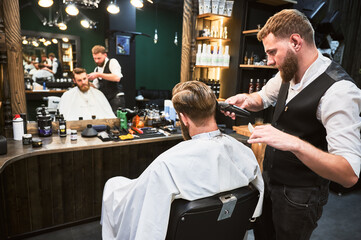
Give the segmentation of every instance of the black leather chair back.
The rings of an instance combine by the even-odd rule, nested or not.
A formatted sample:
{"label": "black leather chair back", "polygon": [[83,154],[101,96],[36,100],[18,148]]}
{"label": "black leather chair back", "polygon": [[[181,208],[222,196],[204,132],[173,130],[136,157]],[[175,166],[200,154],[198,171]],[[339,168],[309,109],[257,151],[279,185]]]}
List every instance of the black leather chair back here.
{"label": "black leather chair back", "polygon": [[[188,201],[181,199],[174,200],[172,204],[166,240],[229,240],[233,239],[242,240],[246,232],[250,225],[250,220],[253,214],[259,198],[259,191],[251,186],[246,186],[230,191],[221,193],[210,197],[192,201]],[[227,207],[227,203],[223,204],[219,197],[223,196],[224,199],[230,198],[230,194],[231,194],[236,198],[232,204],[235,204],[232,214]],[[223,217],[227,217],[222,220],[218,220]]]}

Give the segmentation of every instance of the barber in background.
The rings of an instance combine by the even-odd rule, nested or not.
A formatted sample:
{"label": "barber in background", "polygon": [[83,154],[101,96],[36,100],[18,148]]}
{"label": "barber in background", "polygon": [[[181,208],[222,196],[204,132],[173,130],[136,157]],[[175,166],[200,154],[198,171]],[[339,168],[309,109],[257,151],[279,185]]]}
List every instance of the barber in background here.
{"label": "barber in background", "polygon": [[113,112],[117,111],[118,107],[125,107],[125,100],[122,85],[120,81],[123,76],[121,72],[121,67],[116,59],[108,59],[106,51],[104,47],[99,45],[97,45],[92,48],[92,52],[93,58],[97,66],[94,71],[87,76],[90,81],[94,80],[93,82],[94,86],[104,93],[112,108]]}
{"label": "barber in background", "polygon": [[[314,39],[314,31],[311,24],[305,15],[298,11],[286,9],[272,16],[258,34],[258,39],[263,42],[264,48],[268,58],[268,65],[274,65],[280,70],[274,78],[270,79],[260,92],[249,94],[239,94],[226,100],[227,102],[252,111],[259,111],[275,104],[275,111],[271,125],[256,126],[250,138],[248,143],[264,143],[268,145],[265,153],[264,168],[265,195],[263,213],[255,230],[255,239],[302,240],[309,239],[322,214],[323,206],[327,203],[329,180],[334,181],[346,187],[350,187],[357,183],[360,174],[361,150],[360,130],[361,92],[347,73],[342,69],[340,65],[325,57],[317,50]],[[233,118],[235,113],[226,112]]]}
{"label": "barber in background", "polygon": [[49,59],[51,62],[51,70],[55,77],[56,78],[62,78],[63,76],[62,68],[61,64],[57,58],[56,58],[54,53],[49,53],[48,55]]}

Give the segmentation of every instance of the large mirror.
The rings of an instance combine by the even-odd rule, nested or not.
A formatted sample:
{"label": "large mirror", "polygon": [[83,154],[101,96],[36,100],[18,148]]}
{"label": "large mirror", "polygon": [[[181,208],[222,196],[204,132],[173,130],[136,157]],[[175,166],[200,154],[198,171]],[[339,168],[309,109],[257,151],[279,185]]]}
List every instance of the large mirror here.
{"label": "large mirror", "polygon": [[[153,4],[145,3],[144,9],[138,10],[131,6],[129,0],[117,1],[121,11],[115,15],[111,15],[107,12],[106,7],[109,1],[100,1],[98,9],[79,8],[81,14],[75,17],[65,15],[64,10],[64,1],[54,1],[52,8],[40,8],[37,0],[18,0],[20,8],[20,18],[22,35],[40,39],[44,38],[50,41],[54,38],[59,39],[57,44],[52,44],[45,46],[41,43],[38,47],[34,47],[29,44],[23,45],[24,55],[35,55],[39,59],[43,53],[53,52],[60,61],[70,70],[71,66],[84,67],[88,73],[93,72],[96,66],[92,57],[91,48],[98,44],[103,45],[109,49],[108,57],[117,59],[122,67],[123,83],[126,94],[126,106],[130,108],[136,105],[135,97],[139,89],[162,90],[171,90],[175,84],[180,81],[180,69],[182,29],[183,0],[158,1]],[[115,50],[115,40],[118,35],[130,36],[130,41],[131,50],[130,55],[118,55]],[[28,114],[31,120],[34,120],[34,109],[45,102],[28,91],[26,94]],[[64,36],[68,38],[72,47],[73,57],[70,63],[67,55],[63,60],[62,47],[63,42],[59,41]],[[62,31],[54,25],[50,26],[49,22],[56,19],[57,11],[63,13],[62,17],[67,24],[67,30]],[[85,15],[96,23],[96,28],[85,29],[81,26],[80,20]],[[153,38],[156,29],[158,29],[159,42],[155,44]],[[174,41],[178,35],[178,46]],[[147,37],[139,33],[143,33],[152,37]],[[62,93],[53,94],[60,97]]]}

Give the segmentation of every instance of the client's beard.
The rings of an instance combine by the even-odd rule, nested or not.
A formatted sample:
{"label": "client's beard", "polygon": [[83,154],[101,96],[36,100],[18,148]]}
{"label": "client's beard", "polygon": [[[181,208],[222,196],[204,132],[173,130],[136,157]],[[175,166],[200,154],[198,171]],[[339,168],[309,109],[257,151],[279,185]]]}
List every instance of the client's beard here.
{"label": "client's beard", "polygon": [[84,93],[88,91],[90,87],[90,84],[89,81],[87,85],[82,85],[81,87],[78,85],[77,85],[80,91]]}
{"label": "client's beard", "polygon": [[284,83],[287,83],[291,81],[295,75],[298,69],[298,63],[296,55],[290,50],[288,50],[283,64],[279,67],[281,77]]}
{"label": "client's beard", "polygon": [[188,127],[184,125],[183,121],[180,119],[182,134],[184,140],[190,140],[191,138],[190,134],[189,133],[189,129]]}

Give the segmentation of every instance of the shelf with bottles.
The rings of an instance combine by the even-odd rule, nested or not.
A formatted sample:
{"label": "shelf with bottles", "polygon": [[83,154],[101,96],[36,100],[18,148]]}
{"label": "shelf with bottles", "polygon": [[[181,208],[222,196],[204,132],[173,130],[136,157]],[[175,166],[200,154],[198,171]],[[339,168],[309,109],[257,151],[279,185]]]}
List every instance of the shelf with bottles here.
{"label": "shelf with bottles", "polygon": [[221,20],[229,19],[232,17],[225,15],[216,14],[208,13],[204,13],[206,14],[201,14],[197,16],[197,19],[203,19],[212,21]]}
{"label": "shelf with bottles", "polygon": [[277,69],[277,67],[273,66],[262,65],[246,64],[240,64],[239,66],[240,68],[251,69],[256,68],[260,69],[258,68],[271,69]]}
{"label": "shelf with bottles", "polygon": [[209,37],[197,37],[196,40],[199,41],[207,41],[220,42],[218,41],[225,42],[229,42],[232,40],[228,38]]}

